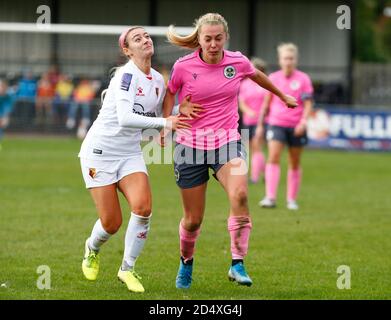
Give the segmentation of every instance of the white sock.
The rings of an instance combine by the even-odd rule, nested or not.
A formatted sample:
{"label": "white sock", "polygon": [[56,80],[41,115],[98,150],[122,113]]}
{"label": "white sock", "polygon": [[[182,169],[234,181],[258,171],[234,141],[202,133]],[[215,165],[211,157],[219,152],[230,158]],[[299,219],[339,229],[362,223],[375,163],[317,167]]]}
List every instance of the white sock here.
{"label": "white sock", "polygon": [[132,212],[127,229],[125,239],[125,245],[124,256],[122,265],[121,270],[129,270],[134,268],[135,263],[143,248],[147,237],[150,226],[150,218],[152,214],[148,217],[140,216]]}
{"label": "white sock", "polygon": [[111,234],[107,233],[104,229],[101,223],[101,219],[98,219],[95,224],[94,226],[90,237],[88,243],[89,248],[95,251],[99,251],[100,247],[110,238]]}

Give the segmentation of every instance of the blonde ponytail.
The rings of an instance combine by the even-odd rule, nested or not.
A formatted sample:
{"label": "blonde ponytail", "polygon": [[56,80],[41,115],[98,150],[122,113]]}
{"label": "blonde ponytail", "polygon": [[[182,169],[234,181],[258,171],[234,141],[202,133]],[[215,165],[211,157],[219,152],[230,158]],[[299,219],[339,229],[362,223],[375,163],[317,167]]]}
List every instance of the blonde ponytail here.
{"label": "blonde ponytail", "polygon": [[194,29],[192,33],[186,36],[181,36],[177,34],[173,25],[169,26],[167,34],[167,38],[170,43],[177,46],[189,49],[195,49],[200,46],[198,37],[202,26],[206,24],[213,25],[222,25],[227,36],[228,39],[229,35],[228,25],[226,21],[223,16],[217,13],[208,13],[195,20],[194,25]]}

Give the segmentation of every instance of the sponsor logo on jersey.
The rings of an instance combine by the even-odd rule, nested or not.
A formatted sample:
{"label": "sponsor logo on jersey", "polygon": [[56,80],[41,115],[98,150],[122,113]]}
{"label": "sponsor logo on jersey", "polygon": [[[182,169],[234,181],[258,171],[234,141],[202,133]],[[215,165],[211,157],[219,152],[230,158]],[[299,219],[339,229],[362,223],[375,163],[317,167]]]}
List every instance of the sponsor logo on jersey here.
{"label": "sponsor logo on jersey", "polygon": [[102,154],[102,150],[98,149],[93,149],[93,153],[96,154]]}
{"label": "sponsor logo on jersey", "polygon": [[133,75],[129,73],[124,73],[121,80],[120,86],[121,90],[128,91],[131,83],[132,77]]}
{"label": "sponsor logo on jersey", "polygon": [[296,80],[292,80],[290,83],[290,88],[293,90],[298,90],[300,87],[300,82]]}
{"label": "sponsor logo on jersey", "polygon": [[144,107],[140,104],[139,103],[135,103],[133,107],[133,113],[140,115],[151,117],[156,117],[156,113],[154,112],[145,112]]}
{"label": "sponsor logo on jersey", "polygon": [[142,87],[138,87],[137,90],[136,96],[145,96],[145,94],[143,92],[143,88]]}
{"label": "sponsor logo on jersey", "polygon": [[235,77],[236,73],[236,69],[232,66],[228,66],[224,68],[224,76],[229,79],[231,79]]}
{"label": "sponsor logo on jersey", "polygon": [[96,174],[96,169],[94,168],[89,168],[89,175],[91,178],[95,178]]}

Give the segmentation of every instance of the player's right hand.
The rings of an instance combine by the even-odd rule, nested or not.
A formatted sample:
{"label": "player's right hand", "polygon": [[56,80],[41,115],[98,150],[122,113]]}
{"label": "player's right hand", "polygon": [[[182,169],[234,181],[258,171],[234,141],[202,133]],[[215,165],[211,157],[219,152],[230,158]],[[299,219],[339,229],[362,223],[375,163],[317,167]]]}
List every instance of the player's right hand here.
{"label": "player's right hand", "polygon": [[298,106],[298,102],[297,102],[296,98],[293,97],[289,95],[285,95],[283,100],[287,107],[290,108],[296,108]]}
{"label": "player's right hand", "polygon": [[201,115],[198,114],[204,111],[204,109],[201,105],[194,103],[191,102],[191,96],[189,95],[185,97],[185,98],[180,104],[179,110],[180,114],[181,114],[191,119],[197,118]]}
{"label": "player's right hand", "polygon": [[179,129],[187,129],[191,128],[191,125],[185,120],[188,119],[188,118],[181,115],[176,115],[174,116],[170,116],[167,118],[166,125],[166,129],[173,130],[173,131]]}

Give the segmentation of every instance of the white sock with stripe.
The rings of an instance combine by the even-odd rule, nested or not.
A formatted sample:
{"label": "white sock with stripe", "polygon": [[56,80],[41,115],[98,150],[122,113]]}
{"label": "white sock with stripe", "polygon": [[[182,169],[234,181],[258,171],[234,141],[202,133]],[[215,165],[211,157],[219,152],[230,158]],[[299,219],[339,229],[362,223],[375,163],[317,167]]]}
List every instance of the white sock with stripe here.
{"label": "white sock with stripe", "polygon": [[134,268],[135,263],[141,252],[145,244],[146,240],[150,227],[150,219],[152,214],[148,217],[144,217],[136,214],[132,211],[127,229],[125,239],[125,245],[124,256],[122,265],[121,270],[129,270]]}
{"label": "white sock with stripe", "polygon": [[101,219],[98,219],[95,224],[94,226],[90,237],[88,243],[89,248],[93,250],[98,252],[100,248],[111,236],[112,235],[105,231],[101,223]]}

